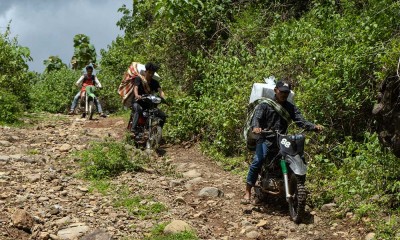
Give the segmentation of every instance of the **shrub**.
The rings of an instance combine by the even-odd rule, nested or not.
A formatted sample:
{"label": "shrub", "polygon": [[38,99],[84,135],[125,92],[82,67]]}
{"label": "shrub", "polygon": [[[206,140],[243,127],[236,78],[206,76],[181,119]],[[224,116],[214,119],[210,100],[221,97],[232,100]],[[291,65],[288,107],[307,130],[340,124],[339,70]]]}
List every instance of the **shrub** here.
{"label": "shrub", "polygon": [[23,105],[16,96],[11,93],[4,91],[0,89],[0,123],[12,123],[17,122],[23,111]]}
{"label": "shrub", "polygon": [[135,156],[128,151],[125,147],[123,143],[111,141],[109,142],[95,142],[91,143],[91,148],[83,151],[79,153],[82,159],[80,163],[83,169],[83,176],[88,179],[100,180],[101,179],[113,177],[124,171],[136,171],[142,169],[144,162],[146,159],[142,156]]}
{"label": "shrub", "polygon": [[32,106],[33,110],[38,111],[45,111],[53,113],[62,113],[69,109],[74,96],[80,90],[75,85],[75,83],[79,78],[81,74],[80,71],[76,71],[69,69],[63,68],[63,69],[51,71],[46,73],[43,73],[38,81],[34,85],[32,90],[30,94],[33,101]]}
{"label": "shrub", "polygon": [[[0,113],[1,121],[11,123],[18,120],[18,115],[30,105],[29,93],[30,89],[30,78],[32,75],[28,73],[28,68],[27,61],[32,60],[29,49],[18,44],[17,38],[12,39],[9,37],[10,33],[10,29],[8,25],[6,32],[4,34],[0,33],[0,86],[1,98]],[[14,100],[14,103],[9,102]],[[16,106],[11,106],[15,103]]]}

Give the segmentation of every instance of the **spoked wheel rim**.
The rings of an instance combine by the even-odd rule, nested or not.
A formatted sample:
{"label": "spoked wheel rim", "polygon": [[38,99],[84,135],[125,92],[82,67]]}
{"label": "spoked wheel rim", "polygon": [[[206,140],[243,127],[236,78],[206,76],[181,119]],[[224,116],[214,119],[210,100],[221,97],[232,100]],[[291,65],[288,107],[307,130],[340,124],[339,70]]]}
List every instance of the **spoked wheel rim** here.
{"label": "spoked wheel rim", "polygon": [[304,184],[305,180],[305,176],[297,176],[293,173],[290,178],[289,188],[289,192],[291,196],[289,200],[289,209],[291,218],[294,222],[299,223],[302,221],[304,214],[305,210],[306,198],[306,193]]}
{"label": "spoked wheel rim", "polygon": [[149,149],[157,149],[159,146],[161,140],[162,134],[162,130],[160,126],[157,125],[152,127],[150,132],[148,141],[146,143],[146,148]]}

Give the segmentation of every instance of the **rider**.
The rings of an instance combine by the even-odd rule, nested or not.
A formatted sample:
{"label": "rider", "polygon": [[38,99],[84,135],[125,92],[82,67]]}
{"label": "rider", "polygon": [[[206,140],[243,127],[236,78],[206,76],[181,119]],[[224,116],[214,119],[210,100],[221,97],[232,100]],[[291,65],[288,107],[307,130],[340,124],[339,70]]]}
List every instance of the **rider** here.
{"label": "rider", "polygon": [[[282,115],[273,107],[266,102],[262,102],[256,106],[253,118],[251,124],[252,132],[259,135],[263,129],[268,130],[274,129],[284,133],[287,131],[288,123]],[[252,163],[249,168],[248,175],[247,174],[245,194],[242,201],[243,204],[250,203],[251,197],[251,191],[257,180],[259,172],[266,158],[269,148],[276,142],[276,138],[275,134],[265,136],[260,134],[256,143],[256,148]],[[318,124],[316,125],[304,119],[301,113],[295,105],[287,101],[290,91],[291,85],[285,81],[278,81],[274,89],[275,95],[273,100],[289,113],[290,117],[298,126],[306,130],[323,131],[323,126]]]}
{"label": "rider", "polygon": [[[138,122],[139,116],[143,111],[143,108],[147,108],[141,100],[143,94],[149,94],[154,92],[158,92],[161,98],[165,99],[165,95],[158,81],[153,78],[155,73],[159,68],[158,66],[151,62],[145,63],[145,69],[144,76],[137,76],[133,79],[134,85],[133,91],[134,93],[134,99],[132,102],[132,108],[134,113],[133,118],[131,130],[132,132],[137,133],[136,127]],[[163,127],[166,119],[166,114],[162,110],[158,109],[158,115],[161,119],[160,126]]]}
{"label": "rider", "polygon": [[[74,110],[77,104],[79,99],[85,90],[86,85],[87,86],[95,86],[99,88],[101,88],[102,87],[100,82],[96,76],[92,74],[94,69],[92,65],[88,65],[85,69],[86,69],[86,74],[82,75],[75,84],[76,86],[81,87],[81,89],[75,96],[73,100],[70,108],[69,115],[73,115],[74,114]],[[97,107],[97,109],[101,117],[106,117],[106,115],[102,112],[102,108],[100,102],[96,99],[95,98],[95,103]]]}

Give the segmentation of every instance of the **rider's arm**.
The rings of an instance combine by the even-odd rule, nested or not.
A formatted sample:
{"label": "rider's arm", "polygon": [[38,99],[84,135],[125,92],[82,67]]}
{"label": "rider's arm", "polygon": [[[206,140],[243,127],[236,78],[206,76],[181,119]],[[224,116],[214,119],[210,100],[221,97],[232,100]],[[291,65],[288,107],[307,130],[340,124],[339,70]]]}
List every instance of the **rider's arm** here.
{"label": "rider's arm", "polygon": [[138,94],[138,86],[135,85],[133,90],[134,92],[134,97],[137,101],[138,100],[142,97]]}
{"label": "rider's arm", "polygon": [[76,86],[80,87],[82,84],[84,77],[83,75],[82,75],[75,84]]}
{"label": "rider's arm", "polygon": [[102,86],[99,80],[98,79],[96,75],[94,79],[95,85],[96,87],[101,88],[102,88]]}
{"label": "rider's arm", "polygon": [[254,113],[251,124],[252,128],[252,131],[255,133],[261,133],[262,128],[261,126],[261,122],[263,118],[264,115],[265,117],[265,111],[267,111],[267,104],[265,103],[260,103],[262,104],[258,104],[255,108]]}
{"label": "rider's arm", "polygon": [[316,130],[320,130],[320,125],[316,125],[306,120],[305,120],[300,111],[297,107],[293,105],[294,109],[294,115],[293,119],[298,126],[305,129],[306,130],[311,131]]}
{"label": "rider's arm", "polygon": [[141,83],[141,79],[140,77],[136,77],[134,80],[134,88],[133,90],[134,94],[134,98],[137,100],[141,99],[141,95],[139,95],[138,88],[139,90],[139,86]]}
{"label": "rider's arm", "polygon": [[165,99],[165,95],[162,89],[160,88],[158,88],[158,91],[161,98]]}

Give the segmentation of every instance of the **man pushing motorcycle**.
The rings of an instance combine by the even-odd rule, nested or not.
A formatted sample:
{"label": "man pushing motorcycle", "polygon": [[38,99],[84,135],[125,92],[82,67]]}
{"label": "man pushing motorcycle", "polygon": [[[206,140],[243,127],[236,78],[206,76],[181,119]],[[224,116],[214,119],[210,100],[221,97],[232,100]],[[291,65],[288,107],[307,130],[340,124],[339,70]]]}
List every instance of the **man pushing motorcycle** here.
{"label": "man pushing motorcycle", "polygon": [[257,180],[260,170],[266,159],[269,150],[276,141],[276,135],[274,134],[267,135],[261,134],[262,130],[274,130],[282,133],[286,133],[290,119],[294,121],[299,127],[309,131],[322,131],[324,127],[318,124],[316,125],[305,120],[301,113],[295,105],[288,101],[287,101],[291,88],[290,84],[285,80],[277,82],[274,91],[275,95],[272,101],[264,101],[260,103],[255,107],[253,117],[251,120],[251,128],[253,133],[258,135],[258,139],[256,141],[255,153],[247,175],[245,193],[241,203],[243,204],[247,204],[251,203],[251,192]]}

